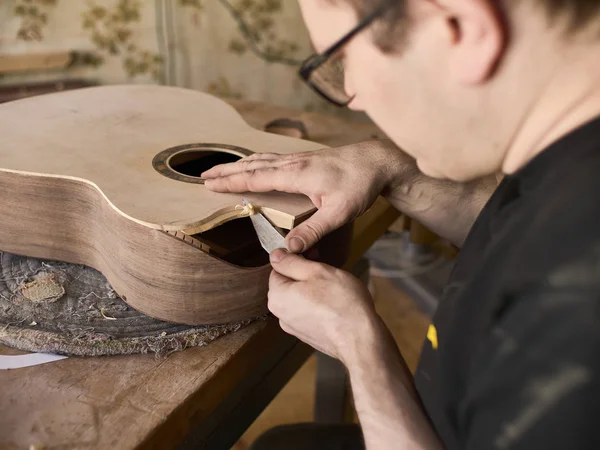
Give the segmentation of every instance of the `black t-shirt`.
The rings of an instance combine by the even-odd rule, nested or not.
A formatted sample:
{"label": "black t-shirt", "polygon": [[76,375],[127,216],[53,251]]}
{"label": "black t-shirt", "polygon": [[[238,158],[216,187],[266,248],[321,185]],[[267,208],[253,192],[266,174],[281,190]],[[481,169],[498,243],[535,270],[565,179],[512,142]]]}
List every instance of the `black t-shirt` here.
{"label": "black t-shirt", "polygon": [[464,245],[429,332],[416,376],[417,387],[427,411],[447,449],[498,449],[509,450],[600,449],[600,121],[598,117],[551,145],[515,174],[504,178],[476,221]]}

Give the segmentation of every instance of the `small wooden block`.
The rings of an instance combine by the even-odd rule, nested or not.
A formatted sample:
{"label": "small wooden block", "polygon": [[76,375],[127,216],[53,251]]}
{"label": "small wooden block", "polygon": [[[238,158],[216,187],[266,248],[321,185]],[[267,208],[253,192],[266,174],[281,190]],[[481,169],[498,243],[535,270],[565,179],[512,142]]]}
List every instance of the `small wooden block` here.
{"label": "small wooden block", "polygon": [[72,52],[68,51],[54,51],[56,52],[35,53],[13,54],[0,54],[0,73],[27,72],[27,71],[46,70],[66,68],[70,63],[72,59]]}

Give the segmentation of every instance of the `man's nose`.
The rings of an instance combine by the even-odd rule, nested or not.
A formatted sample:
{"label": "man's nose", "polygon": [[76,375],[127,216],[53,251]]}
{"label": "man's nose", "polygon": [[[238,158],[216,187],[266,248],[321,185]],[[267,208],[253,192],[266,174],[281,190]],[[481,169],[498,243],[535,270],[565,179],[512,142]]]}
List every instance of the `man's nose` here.
{"label": "man's nose", "polygon": [[344,89],[347,95],[353,99],[347,105],[350,109],[358,111],[362,111],[362,107],[355,89],[352,82],[351,77],[348,72],[345,72],[344,77]]}
{"label": "man's nose", "polygon": [[353,95],[352,99],[348,105],[347,106],[348,108],[357,111],[363,111],[364,109],[357,95]]}

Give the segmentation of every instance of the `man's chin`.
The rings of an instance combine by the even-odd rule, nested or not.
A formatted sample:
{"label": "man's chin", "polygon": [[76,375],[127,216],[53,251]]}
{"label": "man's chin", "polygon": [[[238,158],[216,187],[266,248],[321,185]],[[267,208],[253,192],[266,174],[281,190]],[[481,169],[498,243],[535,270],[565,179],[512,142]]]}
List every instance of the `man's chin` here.
{"label": "man's chin", "polygon": [[458,167],[443,165],[438,166],[434,164],[430,164],[428,161],[422,160],[417,160],[417,166],[422,173],[430,178],[448,180],[458,182],[467,182],[478,178],[480,175],[468,172],[469,171],[452,170]]}
{"label": "man's chin", "polygon": [[429,163],[429,162],[422,159],[417,159],[416,162],[419,169],[423,174],[429,177],[433,178],[442,179],[447,178],[447,175],[440,170],[435,167],[436,166]]}

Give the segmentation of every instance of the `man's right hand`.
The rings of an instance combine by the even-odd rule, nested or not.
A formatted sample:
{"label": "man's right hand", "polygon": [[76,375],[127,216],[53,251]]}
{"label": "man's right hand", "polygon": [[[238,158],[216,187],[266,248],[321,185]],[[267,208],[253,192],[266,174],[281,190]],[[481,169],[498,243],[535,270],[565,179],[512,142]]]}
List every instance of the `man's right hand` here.
{"label": "man's right hand", "polygon": [[314,215],[289,232],[285,241],[290,252],[298,253],[306,251],[327,234],[364,213],[374,202],[377,197],[394,179],[409,160],[407,156],[398,150],[388,141],[374,141],[342,147],[287,155],[258,153],[233,163],[216,166],[200,175],[205,179],[205,187],[216,192],[260,192],[277,191],[307,195],[318,209]]}

